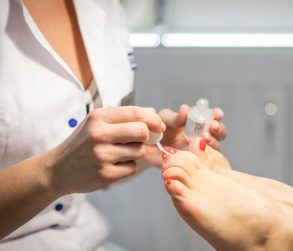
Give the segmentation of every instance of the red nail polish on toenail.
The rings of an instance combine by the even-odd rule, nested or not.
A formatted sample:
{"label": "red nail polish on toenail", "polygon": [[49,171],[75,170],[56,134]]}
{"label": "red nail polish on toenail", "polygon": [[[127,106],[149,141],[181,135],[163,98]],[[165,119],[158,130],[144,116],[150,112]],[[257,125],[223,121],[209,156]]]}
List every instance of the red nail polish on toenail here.
{"label": "red nail polish on toenail", "polygon": [[170,158],[167,154],[166,156],[163,156],[163,163],[166,163],[164,164],[168,163],[168,162]]}
{"label": "red nail polish on toenail", "polygon": [[163,158],[169,157],[170,155],[164,152],[162,154]]}
{"label": "red nail polish on toenail", "polygon": [[206,139],[202,138],[199,143],[199,148],[201,151],[205,151],[205,150],[207,143]]}
{"label": "red nail polish on toenail", "polygon": [[168,152],[172,154],[175,154],[178,150],[174,148],[166,146],[163,148]]}
{"label": "red nail polish on toenail", "polygon": [[166,182],[167,185],[170,185],[171,183],[171,179],[167,179]]}

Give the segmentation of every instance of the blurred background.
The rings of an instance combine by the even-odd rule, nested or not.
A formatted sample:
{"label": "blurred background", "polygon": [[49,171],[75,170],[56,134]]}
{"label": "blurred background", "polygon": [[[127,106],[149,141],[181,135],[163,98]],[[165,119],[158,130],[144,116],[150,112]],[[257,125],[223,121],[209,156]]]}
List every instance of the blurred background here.
{"label": "blurred background", "polygon": [[[293,185],[293,111],[293,14],[293,1],[285,0],[221,0],[124,0],[123,4],[125,8],[131,33],[130,40],[134,47],[137,69],[135,82],[136,104],[142,106],[152,106],[159,110],[166,107],[176,110],[183,103],[194,105],[197,99],[203,97],[208,99],[213,107],[221,107],[225,112],[224,122],[228,130],[228,137],[222,144],[222,151],[229,159],[234,169],[253,174],[273,178]],[[165,191],[159,169],[151,168],[131,181],[103,192],[97,192],[90,195],[90,201],[100,209],[111,223],[113,228],[110,240],[131,251],[209,251],[213,249],[187,226],[176,213]]]}

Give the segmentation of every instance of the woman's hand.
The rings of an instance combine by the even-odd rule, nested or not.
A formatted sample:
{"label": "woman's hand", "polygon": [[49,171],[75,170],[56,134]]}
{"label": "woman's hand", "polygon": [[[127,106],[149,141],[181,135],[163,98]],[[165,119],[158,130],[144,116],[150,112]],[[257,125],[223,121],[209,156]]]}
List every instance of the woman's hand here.
{"label": "woman's hand", "polygon": [[0,240],[32,218],[59,197],[72,193],[88,192],[107,187],[114,182],[130,176],[136,172],[136,165],[135,160],[144,156],[146,149],[145,143],[148,139],[150,130],[157,132],[165,131],[165,127],[160,118],[153,109],[136,107],[120,107],[118,108],[103,108],[95,110],[87,116],[74,133],[63,143],[50,151],[40,154],[0,171]]}
{"label": "woman's hand", "polygon": [[105,108],[97,109],[90,113],[72,136],[54,150],[54,158],[53,167],[49,170],[49,174],[52,184],[55,189],[63,194],[67,194],[77,192],[88,192],[104,188],[117,181],[133,175],[136,171],[137,166],[135,160],[143,157],[146,152],[146,148],[145,144],[149,136],[149,130],[156,132],[164,132],[165,126],[159,116],[155,113],[153,109],[136,107],[118,107],[116,108]]}
{"label": "woman's hand", "polygon": [[[177,113],[171,110],[167,109],[162,110],[159,114],[161,118],[166,125],[167,129],[166,129],[162,143],[165,145],[173,147],[179,149],[187,149],[188,143],[189,143],[184,134],[184,128],[186,121],[189,108],[187,105],[182,105]],[[209,135],[206,139],[208,144],[215,149],[218,150],[220,149],[219,141],[224,139],[226,136],[226,129],[224,125],[220,121],[223,119],[224,115],[223,111],[219,108],[213,108],[214,116],[214,120],[211,124],[209,130]]]}

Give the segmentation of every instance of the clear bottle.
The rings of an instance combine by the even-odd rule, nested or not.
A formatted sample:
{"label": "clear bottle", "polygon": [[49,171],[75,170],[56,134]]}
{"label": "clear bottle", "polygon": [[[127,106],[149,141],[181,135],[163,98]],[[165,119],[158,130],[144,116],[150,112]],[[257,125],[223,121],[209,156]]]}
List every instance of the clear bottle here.
{"label": "clear bottle", "polygon": [[188,138],[192,139],[196,139],[200,137],[202,137],[208,134],[208,129],[210,124],[213,120],[214,117],[212,109],[209,108],[209,104],[208,100],[204,99],[199,99],[196,104],[196,106],[191,107],[188,113],[185,128],[185,133]]}

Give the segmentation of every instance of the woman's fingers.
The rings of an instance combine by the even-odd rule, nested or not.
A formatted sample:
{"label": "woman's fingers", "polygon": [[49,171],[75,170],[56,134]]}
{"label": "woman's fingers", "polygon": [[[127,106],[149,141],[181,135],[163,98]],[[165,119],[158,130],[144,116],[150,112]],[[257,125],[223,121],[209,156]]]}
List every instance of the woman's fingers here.
{"label": "woman's fingers", "polygon": [[164,109],[159,112],[159,115],[168,128],[174,128],[172,129],[179,128],[184,127],[184,126],[186,122],[187,115],[189,108],[187,105],[181,105],[181,107],[179,109],[178,113],[175,112],[169,109]]}
{"label": "woman's fingers", "polygon": [[218,151],[219,151],[221,150],[219,142],[216,138],[210,135],[210,136],[207,137],[206,140],[209,146],[210,146],[214,149]]}
{"label": "woman's fingers", "polygon": [[215,120],[220,121],[223,119],[224,115],[224,114],[223,110],[217,107],[213,109],[214,117]]}
{"label": "woman's fingers", "polygon": [[223,124],[216,120],[214,120],[210,125],[209,129],[209,133],[219,141],[225,139],[227,132],[226,128]]}
{"label": "woman's fingers", "polygon": [[109,135],[112,135],[113,138],[111,142],[115,144],[116,143],[120,143],[122,144],[136,142],[146,143],[149,137],[149,130],[146,124],[142,122],[128,122],[130,123],[113,124],[109,124],[108,127]]}
{"label": "woman's fingers", "polygon": [[146,154],[146,147],[144,144],[138,143],[130,143],[128,144],[104,145],[100,145],[95,148],[95,153],[98,159],[101,161],[107,162],[115,164],[115,163],[133,161],[138,159],[142,157]]}
{"label": "woman's fingers", "polygon": [[109,183],[113,182],[126,178],[135,174],[137,170],[137,167],[135,162],[133,161],[127,161],[129,162],[118,163],[114,165],[107,165],[104,169],[100,169],[98,170],[99,174],[99,176],[103,178],[106,181],[104,182],[109,184]]}
{"label": "woman's fingers", "polygon": [[158,114],[154,113],[153,109],[145,108],[134,106],[124,106],[126,107],[103,108],[94,110],[89,116],[90,118],[99,120],[111,124],[116,124],[132,122],[142,122],[146,124],[149,129],[155,132],[161,132],[165,130],[165,126]]}

